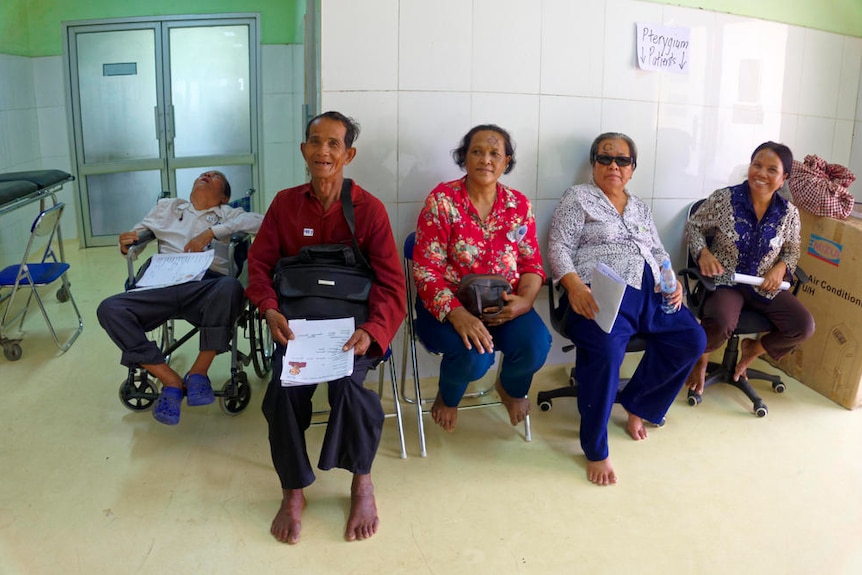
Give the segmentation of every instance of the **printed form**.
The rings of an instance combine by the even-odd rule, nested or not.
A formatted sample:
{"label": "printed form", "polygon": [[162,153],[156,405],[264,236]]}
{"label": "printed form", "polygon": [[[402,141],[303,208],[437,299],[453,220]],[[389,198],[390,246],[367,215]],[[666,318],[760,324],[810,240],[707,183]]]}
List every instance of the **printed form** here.
{"label": "printed form", "polygon": [[288,341],[283,362],[281,377],[282,386],[305,385],[333,381],[353,374],[354,358],[354,350],[342,351],[343,346],[355,331],[354,319],[350,318],[322,320],[290,320],[289,326],[294,335],[295,339]]}

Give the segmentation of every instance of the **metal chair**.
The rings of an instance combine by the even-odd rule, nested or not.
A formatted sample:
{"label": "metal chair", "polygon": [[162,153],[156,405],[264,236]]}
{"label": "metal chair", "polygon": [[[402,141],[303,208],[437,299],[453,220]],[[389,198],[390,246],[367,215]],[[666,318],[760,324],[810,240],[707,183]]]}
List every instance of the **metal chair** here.
{"label": "metal chair", "polygon": [[[403,423],[403,418],[397,381],[396,370],[391,347],[389,347],[380,362],[371,369],[379,370],[377,390],[378,395],[382,400],[384,386],[385,372],[382,366],[384,363],[388,365],[394,404],[394,412],[385,414],[386,418],[395,417],[399,435],[400,449],[400,459],[407,459],[407,454]],[[318,418],[317,422],[313,419],[311,425],[323,425],[327,423],[328,419],[319,419],[323,416],[329,413],[329,409],[314,410],[312,416]]]}
{"label": "metal chair", "polygon": [[[427,453],[424,429],[423,415],[427,412],[422,406],[433,403],[433,399],[423,398],[421,392],[420,380],[417,351],[417,343],[431,355],[439,355],[428,350],[422,343],[415,331],[415,310],[414,306],[418,297],[416,290],[413,273],[413,252],[415,244],[415,232],[411,232],[405,239],[403,250],[403,267],[406,280],[407,308],[402,359],[401,386],[400,390],[402,401],[416,406],[420,447],[420,456],[426,457]],[[408,350],[410,354],[410,363],[412,367],[414,387],[412,397],[406,393],[406,371]],[[493,382],[489,387],[465,394],[463,399],[473,399],[483,397],[495,390]],[[475,405],[459,406],[459,410],[472,409],[501,405],[502,401],[493,401]],[[531,433],[530,416],[527,415],[524,422],[524,436],[526,441],[531,441]]]}
{"label": "metal chair", "polygon": [[[0,288],[10,288],[11,292],[0,298],[0,302],[6,300],[6,305],[0,323],[0,339],[6,359],[13,361],[20,359],[23,353],[20,344],[22,337],[9,337],[8,328],[19,320],[17,332],[22,332],[25,318],[32,302],[35,299],[47,324],[54,342],[61,352],[67,351],[83,330],[82,317],[71,292],[70,285],[67,275],[70,265],[57,256],[54,249],[55,243],[61,250],[58,234],[59,224],[64,208],[64,203],[60,202],[51,207],[41,210],[31,226],[31,234],[20,264],[10,265],[0,271]],[[77,317],[78,327],[65,341],[61,342],[38,290],[59,280],[62,284],[56,293],[58,301],[63,302],[70,301]],[[19,292],[30,287],[25,305],[13,314],[13,305]],[[42,252],[34,262],[30,260],[38,251]]]}
{"label": "metal chair", "polygon": [[[754,413],[759,417],[767,416],[768,410],[766,405],[750,384],[749,379],[758,379],[771,382],[772,388],[776,393],[783,393],[786,387],[779,376],[748,367],[746,371],[747,376],[734,381],[733,376],[737,365],[741,336],[773,331],[775,327],[766,316],[747,307],[743,307],[736,329],[726,344],[721,363],[709,362],[706,373],[704,389],[716,383],[726,383],[739,389],[752,401]],[[704,304],[710,293],[717,288],[711,279],[702,275],[697,264],[687,248],[688,257],[687,268],[679,271],[678,276],[681,280],[687,306],[699,321],[702,317]],[[794,296],[803,284],[810,280],[802,268],[797,267],[794,277],[793,290]],[[702,396],[689,389],[687,399],[689,406],[697,406],[702,402]],[[689,219],[705,200],[698,200],[691,205],[688,214]]]}

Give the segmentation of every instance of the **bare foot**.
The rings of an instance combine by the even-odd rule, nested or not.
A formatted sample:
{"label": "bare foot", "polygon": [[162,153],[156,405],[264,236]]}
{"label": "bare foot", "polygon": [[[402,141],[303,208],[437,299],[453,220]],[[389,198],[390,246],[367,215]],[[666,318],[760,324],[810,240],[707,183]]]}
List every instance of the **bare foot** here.
{"label": "bare foot", "polygon": [[458,416],[457,407],[448,407],[443,401],[439,392],[431,409],[432,420],[449,433],[450,432],[454,431]]}
{"label": "bare foot", "polygon": [[495,383],[496,390],[507,410],[510,418],[510,421],[513,426],[523,421],[530,412],[530,401],[526,398],[513,398],[505,391],[499,379]]}
{"label": "bare foot", "polygon": [[375,534],[379,524],[374,493],[374,489],[370,474],[364,475],[354,475],[351,490],[351,507],[344,538],[348,541],[361,540],[369,538]]}
{"label": "bare foot", "polygon": [[699,395],[703,395],[706,371],[708,365],[709,353],[704,353],[696,362],[686,381],[686,385],[690,390]]}
{"label": "bare foot", "polygon": [[302,489],[284,489],[282,503],[271,525],[271,533],[278,541],[285,542],[292,545],[297,543],[300,537],[301,523],[301,514],[306,503]]}
{"label": "bare foot", "polygon": [[603,486],[615,484],[617,482],[617,478],[608,458],[600,461],[587,461],[587,478],[594,484]]}
{"label": "bare foot", "polygon": [[647,437],[647,432],[642,418],[628,412],[628,419],[626,429],[630,436],[636,441],[648,438]]}
{"label": "bare foot", "polygon": [[747,367],[757,358],[765,352],[765,350],[759,340],[746,339],[742,339],[740,346],[740,355],[733,378],[734,381],[738,381],[740,376],[747,377],[746,372]]}

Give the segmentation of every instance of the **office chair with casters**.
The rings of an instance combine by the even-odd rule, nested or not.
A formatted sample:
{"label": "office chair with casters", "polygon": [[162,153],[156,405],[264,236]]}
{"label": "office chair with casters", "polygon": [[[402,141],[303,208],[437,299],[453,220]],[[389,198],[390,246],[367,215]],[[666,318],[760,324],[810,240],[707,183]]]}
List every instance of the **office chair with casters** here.
{"label": "office chair with casters", "polygon": [[[548,287],[549,315],[552,328],[561,335],[566,336],[565,328],[570,313],[574,313],[569,305],[566,290],[559,285],[555,287],[550,279],[545,283]],[[575,367],[571,367],[568,385],[550,390],[539,391],[537,395],[537,404],[542,411],[550,411],[553,405],[553,399],[561,397],[569,397],[576,398],[578,394],[578,385],[575,375]],[[633,353],[646,351],[647,339],[637,334],[631,338],[626,346],[626,353]],[[621,378],[617,396],[628,385],[629,378]],[[564,352],[569,352],[575,348],[575,344],[569,344],[562,347]],[[664,425],[663,421],[658,425]]]}
{"label": "office chair with casters", "polygon": [[[423,398],[421,392],[417,350],[421,347],[433,355],[439,355],[425,348],[415,331],[415,305],[418,297],[413,274],[413,254],[415,243],[415,232],[411,232],[405,239],[403,247],[403,264],[406,281],[407,305],[407,315],[405,324],[401,379],[401,400],[415,406],[417,414],[420,448],[420,456],[426,457],[427,453],[424,430],[423,416],[426,412],[422,406],[432,404],[435,398]],[[411,397],[406,391],[406,370],[408,361],[407,356],[408,352],[413,373],[413,394]],[[465,394],[462,399],[473,399],[483,397],[494,391],[494,382],[489,387]],[[502,401],[492,401],[475,405],[459,406],[459,410],[473,409],[501,405]],[[524,437],[527,442],[531,441],[531,432],[530,417],[528,414],[524,421]],[[502,365],[502,361],[499,361],[498,373]]]}
{"label": "office chair with casters", "polygon": [[[774,392],[783,393],[786,387],[779,376],[749,367],[746,371],[746,376],[734,382],[733,377],[737,364],[742,336],[751,335],[772,331],[776,328],[766,316],[748,307],[743,307],[735,331],[727,341],[721,363],[708,362],[704,384],[704,390],[713,384],[724,383],[734,386],[745,394],[753,404],[753,412],[760,418],[768,414],[767,406],[751,385],[749,380],[756,379],[770,382]],[[710,293],[715,291],[716,287],[711,279],[702,275],[696,262],[686,246],[688,267],[678,273],[683,289],[686,305],[698,320],[702,319],[704,304]],[[796,295],[802,284],[809,282],[807,274],[797,266],[793,279],[792,293]],[[698,406],[702,401],[702,395],[688,389],[687,401],[690,406]],[[689,219],[705,200],[698,200],[691,205],[688,214]]]}

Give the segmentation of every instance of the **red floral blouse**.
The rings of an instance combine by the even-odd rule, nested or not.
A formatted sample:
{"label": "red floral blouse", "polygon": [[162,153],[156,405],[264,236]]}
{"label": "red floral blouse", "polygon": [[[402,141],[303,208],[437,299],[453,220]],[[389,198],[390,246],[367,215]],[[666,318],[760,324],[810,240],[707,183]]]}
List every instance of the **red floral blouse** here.
{"label": "red floral blouse", "polygon": [[460,279],[469,273],[498,274],[507,279],[516,293],[521,275],[533,273],[545,278],[536,232],[534,215],[530,202],[523,194],[498,182],[495,202],[485,221],[481,220],[466,191],[465,178],[440,184],[428,195],[418,220],[414,253],[414,276],[419,297],[427,309],[442,322],[451,310],[462,305],[455,296]]}

